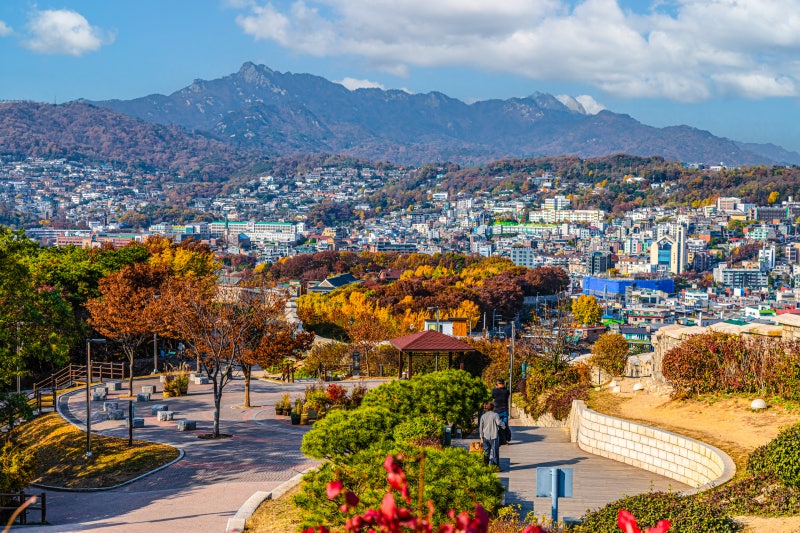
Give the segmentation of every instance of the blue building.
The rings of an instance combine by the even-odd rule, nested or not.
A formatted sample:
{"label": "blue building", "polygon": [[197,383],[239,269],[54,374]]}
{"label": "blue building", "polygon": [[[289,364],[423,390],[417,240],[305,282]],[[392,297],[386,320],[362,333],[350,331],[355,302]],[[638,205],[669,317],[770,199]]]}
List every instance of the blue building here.
{"label": "blue building", "polygon": [[592,295],[598,298],[621,298],[625,296],[627,287],[643,288],[662,291],[668,294],[673,294],[675,290],[674,282],[671,278],[655,279],[608,278],[592,276],[584,276],[582,283],[582,293],[588,295]]}

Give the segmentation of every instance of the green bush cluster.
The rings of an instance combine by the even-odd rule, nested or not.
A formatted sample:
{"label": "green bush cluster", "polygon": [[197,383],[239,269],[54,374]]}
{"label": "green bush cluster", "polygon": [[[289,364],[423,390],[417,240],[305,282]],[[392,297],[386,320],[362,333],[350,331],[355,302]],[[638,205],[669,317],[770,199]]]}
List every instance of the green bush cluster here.
{"label": "green bush cluster", "polygon": [[382,466],[388,454],[402,454],[405,458],[404,467],[413,495],[421,482],[424,486],[423,503],[431,499],[437,510],[434,520],[437,524],[447,520],[446,510],[472,510],[477,502],[491,512],[499,505],[503,489],[493,469],[483,464],[482,457],[460,448],[440,448],[445,421],[469,429],[474,424],[472,420],[480,405],[490,394],[481,380],[463,371],[445,371],[387,383],[367,393],[361,406],[353,411],[333,410],[324,418],[317,421],[303,439],[301,450],[311,457],[328,460],[320,469],[305,475],[301,491],[295,498],[306,526],[330,525],[335,526],[343,524],[345,517],[339,510],[338,503],[328,500],[326,492],[328,482],[338,479],[361,499],[359,510],[378,508],[385,493],[386,472]]}
{"label": "green bush cluster", "polygon": [[465,434],[471,432],[475,425],[475,416],[483,402],[490,398],[489,390],[481,379],[461,370],[447,370],[416,376],[410,380],[398,380],[383,385],[368,392],[364,398],[363,405],[384,407],[390,409],[404,417],[410,417],[428,414],[461,428]]}
{"label": "green bush cluster", "polygon": [[618,533],[617,519],[619,510],[624,508],[635,516],[641,528],[653,526],[659,521],[665,519],[671,522],[670,533],[727,533],[739,531],[740,527],[732,518],[728,516],[723,508],[693,496],[681,496],[675,493],[663,492],[650,492],[631,497],[622,498],[582,517],[582,524],[575,529],[575,533]]}
{"label": "green bush cluster", "polygon": [[381,407],[364,407],[351,411],[333,410],[324,418],[317,421],[309,432],[304,436],[301,447],[301,451],[308,456],[319,459],[329,459],[348,456],[368,448],[373,445],[393,438],[393,429],[400,421],[400,417],[392,411]]}
{"label": "green bush cluster", "polygon": [[756,449],[749,457],[747,471],[752,474],[766,473],[774,475],[778,479],[786,486],[796,488],[800,487],[800,424],[796,424],[779,432],[778,436],[768,443]]}
{"label": "green bush cluster", "polygon": [[[355,492],[361,500],[355,512],[362,512],[367,509],[379,509],[386,490],[386,472],[383,467],[384,458],[390,454],[400,454],[405,458],[403,464],[412,498],[416,498],[420,482],[423,483],[423,502],[432,501],[436,510],[433,519],[434,524],[447,522],[447,509],[472,510],[477,502],[490,511],[500,506],[503,489],[497,476],[477,456],[462,448],[425,448],[424,453],[418,448],[385,441],[340,460],[327,462],[318,470],[306,474],[302,491],[294,498],[297,505],[302,511],[303,527],[343,524],[343,517],[337,503],[326,498],[327,483],[339,479],[348,490]],[[401,495],[394,493],[396,500],[401,502]],[[416,502],[412,502],[411,507],[416,508]]]}
{"label": "green bush cluster", "polygon": [[442,434],[443,422],[431,415],[425,415],[408,419],[399,424],[394,428],[393,435],[395,442],[420,446],[421,445],[429,445],[432,443],[441,444]]}

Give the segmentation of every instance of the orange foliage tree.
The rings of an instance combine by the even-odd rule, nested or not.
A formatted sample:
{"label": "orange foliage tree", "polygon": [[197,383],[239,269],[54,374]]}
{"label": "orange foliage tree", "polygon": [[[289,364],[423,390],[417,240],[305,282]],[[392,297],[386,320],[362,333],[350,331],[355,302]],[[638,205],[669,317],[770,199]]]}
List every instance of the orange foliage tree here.
{"label": "orange foliage tree", "polygon": [[99,280],[99,288],[101,295],[97,298],[87,301],[86,306],[91,316],[88,322],[102,335],[119,343],[129,363],[129,393],[133,396],[133,368],[136,350],[150,338],[156,327],[154,321],[157,315],[158,297],[161,286],[168,275],[165,269],[142,263],[135,263]]}
{"label": "orange foliage tree", "polygon": [[252,326],[242,338],[240,363],[245,380],[244,395],[244,407],[250,407],[250,383],[253,366],[258,365],[263,368],[279,362],[285,357],[294,357],[308,350],[314,341],[314,333],[301,330],[298,325],[286,320],[284,311],[286,298],[262,288],[261,294],[253,293],[251,314]]}

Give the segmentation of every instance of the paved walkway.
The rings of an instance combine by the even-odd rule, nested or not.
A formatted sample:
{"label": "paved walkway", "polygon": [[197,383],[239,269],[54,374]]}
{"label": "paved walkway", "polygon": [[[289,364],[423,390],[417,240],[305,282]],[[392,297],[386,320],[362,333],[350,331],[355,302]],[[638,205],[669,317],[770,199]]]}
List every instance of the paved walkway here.
{"label": "paved walkway", "polygon": [[573,498],[559,498],[559,517],[579,518],[590,509],[596,509],[625,496],[647,492],[651,490],[678,491],[689,489],[687,485],[629,465],[584,452],[569,440],[569,434],[567,428],[540,428],[514,425],[518,420],[511,420],[512,444],[500,448],[500,462],[503,472],[499,474],[507,489],[506,504],[520,504],[522,517],[533,510],[537,516],[544,516],[549,519],[551,515],[551,498],[536,498],[536,467],[571,467],[573,471]]}
{"label": "paved walkway", "polygon": [[[140,532],[175,531],[179,532],[224,531],[227,520],[253,492],[273,488],[317,463],[299,452],[301,438],[311,426],[292,426],[287,417],[275,417],[274,406],[284,392],[291,392],[293,399],[305,389],[306,383],[285,384],[252,381],[250,409],[237,408],[243,403],[243,380],[236,380],[225,389],[221,414],[221,432],[234,435],[231,439],[207,440],[197,438],[198,434],[211,432],[213,424],[212,385],[190,385],[188,396],[177,398],[161,398],[162,387],[157,379],[136,379],[134,392],[140,391],[142,385],[156,385],[158,392],[154,402],[134,404],[136,416],[145,418],[145,429],[134,429],[134,438],[166,443],[183,449],[186,457],[167,469],[115,490],[89,493],[48,492],[48,527],[26,528],[26,531],[111,531]],[[92,402],[92,432],[127,438],[127,430],[123,421],[109,421],[101,411],[103,402]],[[150,412],[150,406],[163,402],[176,412],[175,419],[193,419],[197,421],[198,431],[178,432],[175,422],[158,422]],[[62,409],[65,415],[84,424],[86,409],[85,394],[79,393],[62,400]]]}
{"label": "paved walkway", "polygon": [[[89,493],[47,492],[48,526],[24,528],[32,532],[60,532],[79,531],[150,533],[165,531],[173,532],[224,531],[227,520],[251,494],[257,491],[268,491],[316,463],[299,452],[301,438],[310,426],[292,426],[286,417],[275,417],[274,406],[284,392],[290,392],[293,398],[302,393],[307,383],[286,384],[252,381],[251,402],[255,407],[244,409],[237,407],[243,403],[243,380],[236,380],[225,389],[221,414],[221,432],[232,434],[233,438],[214,441],[198,439],[197,434],[210,432],[213,421],[211,385],[190,385],[188,397],[157,399],[149,403],[135,403],[137,417],[145,418],[145,428],[135,430],[134,438],[171,444],[186,451],[184,459],[160,472],[115,490]],[[651,490],[683,490],[684,485],[633,467],[584,453],[569,441],[566,430],[513,426],[513,445],[501,447],[501,478],[508,488],[507,503],[521,503],[524,514],[535,508],[536,515],[550,516],[550,498],[535,498],[536,467],[565,465],[574,468],[574,499],[560,499],[560,516],[579,517],[589,508],[596,508],[621,497]],[[92,432],[128,438],[124,421],[109,421],[101,411],[102,402],[92,402]],[[158,422],[150,412],[150,405],[166,402],[177,420],[184,418],[198,420],[198,431],[178,433],[175,422]],[[79,393],[62,399],[62,407],[66,416],[83,425],[86,411],[85,394]],[[157,379],[136,379],[135,392],[142,386],[156,384],[159,396],[162,388]],[[455,445],[467,445],[468,439],[454,441]]]}

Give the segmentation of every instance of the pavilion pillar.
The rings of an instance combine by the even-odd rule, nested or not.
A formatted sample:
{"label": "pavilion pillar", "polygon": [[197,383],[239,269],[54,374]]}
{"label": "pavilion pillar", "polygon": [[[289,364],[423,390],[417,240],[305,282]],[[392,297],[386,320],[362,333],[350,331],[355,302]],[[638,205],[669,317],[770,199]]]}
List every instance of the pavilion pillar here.
{"label": "pavilion pillar", "polygon": [[398,350],[398,379],[402,379],[403,367],[403,354],[402,350]]}
{"label": "pavilion pillar", "polygon": [[411,379],[412,375],[412,352],[409,352],[408,355],[408,378]]}
{"label": "pavilion pillar", "polygon": [[449,352],[448,355],[448,370],[452,369],[453,352]]}

